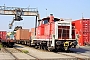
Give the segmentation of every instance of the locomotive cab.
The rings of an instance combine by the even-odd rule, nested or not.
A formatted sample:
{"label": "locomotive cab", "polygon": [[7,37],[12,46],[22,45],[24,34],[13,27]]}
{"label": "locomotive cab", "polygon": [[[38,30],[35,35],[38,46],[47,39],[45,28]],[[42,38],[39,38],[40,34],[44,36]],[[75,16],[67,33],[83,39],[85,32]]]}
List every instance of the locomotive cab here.
{"label": "locomotive cab", "polygon": [[50,17],[44,18],[42,19],[43,23],[44,24],[56,22],[61,20],[57,18],[54,18],[53,14],[50,14]]}

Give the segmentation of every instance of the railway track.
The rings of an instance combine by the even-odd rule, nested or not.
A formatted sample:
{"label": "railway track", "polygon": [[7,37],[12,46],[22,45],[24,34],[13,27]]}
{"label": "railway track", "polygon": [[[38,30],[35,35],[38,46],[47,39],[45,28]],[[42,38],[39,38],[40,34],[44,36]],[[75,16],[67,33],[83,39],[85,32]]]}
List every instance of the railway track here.
{"label": "railway track", "polygon": [[[70,49],[69,51],[61,51],[61,52],[52,51],[59,54],[61,54],[67,56],[73,57],[76,58],[77,60],[90,60],[90,57],[86,55],[80,54],[75,52],[75,51],[71,51]],[[48,50],[38,49],[38,50],[42,50],[46,52],[49,52]],[[73,55],[73,54],[75,54]],[[78,55],[80,55],[78,56]],[[81,57],[81,56],[83,56]],[[86,57],[84,58],[84,57]],[[80,57],[79,57],[80,56]]]}
{"label": "railway track", "polygon": [[[36,59],[37,60],[38,60],[40,59],[30,54],[26,53],[28,55]],[[14,48],[17,50],[21,52],[23,51],[17,48]]]}
{"label": "railway track", "polygon": [[58,52],[55,53],[60,54],[67,56],[73,57],[77,59],[78,60],[90,60],[90,57],[86,55],[75,53],[70,53],[72,52],[68,53]]}
{"label": "railway track", "polygon": [[[73,57],[77,59],[78,60],[90,60],[90,57],[89,56],[77,53],[74,51],[67,51],[69,52],[62,51],[64,52],[60,51],[62,52],[54,52],[54,53],[63,55]],[[50,51],[38,49],[39,50],[47,52],[48,52]],[[23,45],[26,47],[29,47],[25,45]],[[32,48],[33,48],[33,47],[32,46]]]}
{"label": "railway track", "polygon": [[[66,51],[62,52],[57,52],[57,54],[59,54],[72,57],[76,58],[78,60],[90,60],[89,56],[81,54],[79,54],[73,51],[65,52]],[[33,56],[29,54],[27,54],[37,59],[38,60],[40,60],[38,58]],[[47,52],[48,52],[50,51],[38,49],[39,50]],[[77,57],[78,55],[80,56],[84,56],[81,58],[82,57]],[[71,53],[71,55],[68,54]],[[75,56],[72,55],[75,54]],[[27,47],[28,47],[28,46],[27,45]],[[32,46],[32,48],[33,48],[33,47]],[[84,57],[86,58],[83,58]]]}
{"label": "railway track", "polygon": [[15,51],[16,52],[14,49],[4,48],[6,47],[2,48],[8,53],[10,53],[15,59],[16,60],[20,60],[13,54],[14,52]]}
{"label": "railway track", "polygon": [[[19,49],[14,47],[12,48],[4,48],[6,47],[2,48],[2,53],[10,53],[12,57],[13,56],[15,59],[16,60],[21,60],[18,58],[16,58],[18,57],[13,54],[14,53],[23,53],[22,50]],[[35,60],[39,60],[40,59],[36,57],[27,53],[24,53],[31,57],[35,58]],[[26,59],[25,58],[25,60],[26,60]]]}

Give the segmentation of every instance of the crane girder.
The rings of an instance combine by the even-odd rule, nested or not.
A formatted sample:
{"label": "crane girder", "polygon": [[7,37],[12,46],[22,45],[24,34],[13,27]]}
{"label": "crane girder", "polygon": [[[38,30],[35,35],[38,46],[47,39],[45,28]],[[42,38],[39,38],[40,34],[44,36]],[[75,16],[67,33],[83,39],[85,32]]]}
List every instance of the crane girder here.
{"label": "crane girder", "polygon": [[[15,10],[5,10],[1,11],[0,9],[0,14],[3,15],[15,15],[16,14]],[[37,12],[33,11],[22,11],[22,16],[37,16]]]}
{"label": "crane girder", "polygon": [[14,11],[17,9],[22,9],[22,16],[37,16],[38,12],[39,11],[35,8],[24,8],[12,7],[0,6],[0,14],[3,15],[14,15],[18,12]]}

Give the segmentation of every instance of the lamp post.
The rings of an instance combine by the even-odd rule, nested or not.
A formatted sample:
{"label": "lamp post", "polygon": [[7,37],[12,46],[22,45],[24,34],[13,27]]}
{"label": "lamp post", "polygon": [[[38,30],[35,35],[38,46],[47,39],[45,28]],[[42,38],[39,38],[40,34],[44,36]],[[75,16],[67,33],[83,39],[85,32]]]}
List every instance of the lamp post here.
{"label": "lamp post", "polygon": [[47,15],[47,7],[46,9],[46,17]]}

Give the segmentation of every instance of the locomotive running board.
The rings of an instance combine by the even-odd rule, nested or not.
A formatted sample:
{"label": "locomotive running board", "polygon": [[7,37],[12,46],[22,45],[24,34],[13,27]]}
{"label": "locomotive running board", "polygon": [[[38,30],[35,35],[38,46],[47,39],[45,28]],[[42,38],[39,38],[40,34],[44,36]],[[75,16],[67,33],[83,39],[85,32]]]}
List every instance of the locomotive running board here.
{"label": "locomotive running board", "polygon": [[46,41],[52,41],[52,39],[32,39],[35,40]]}

